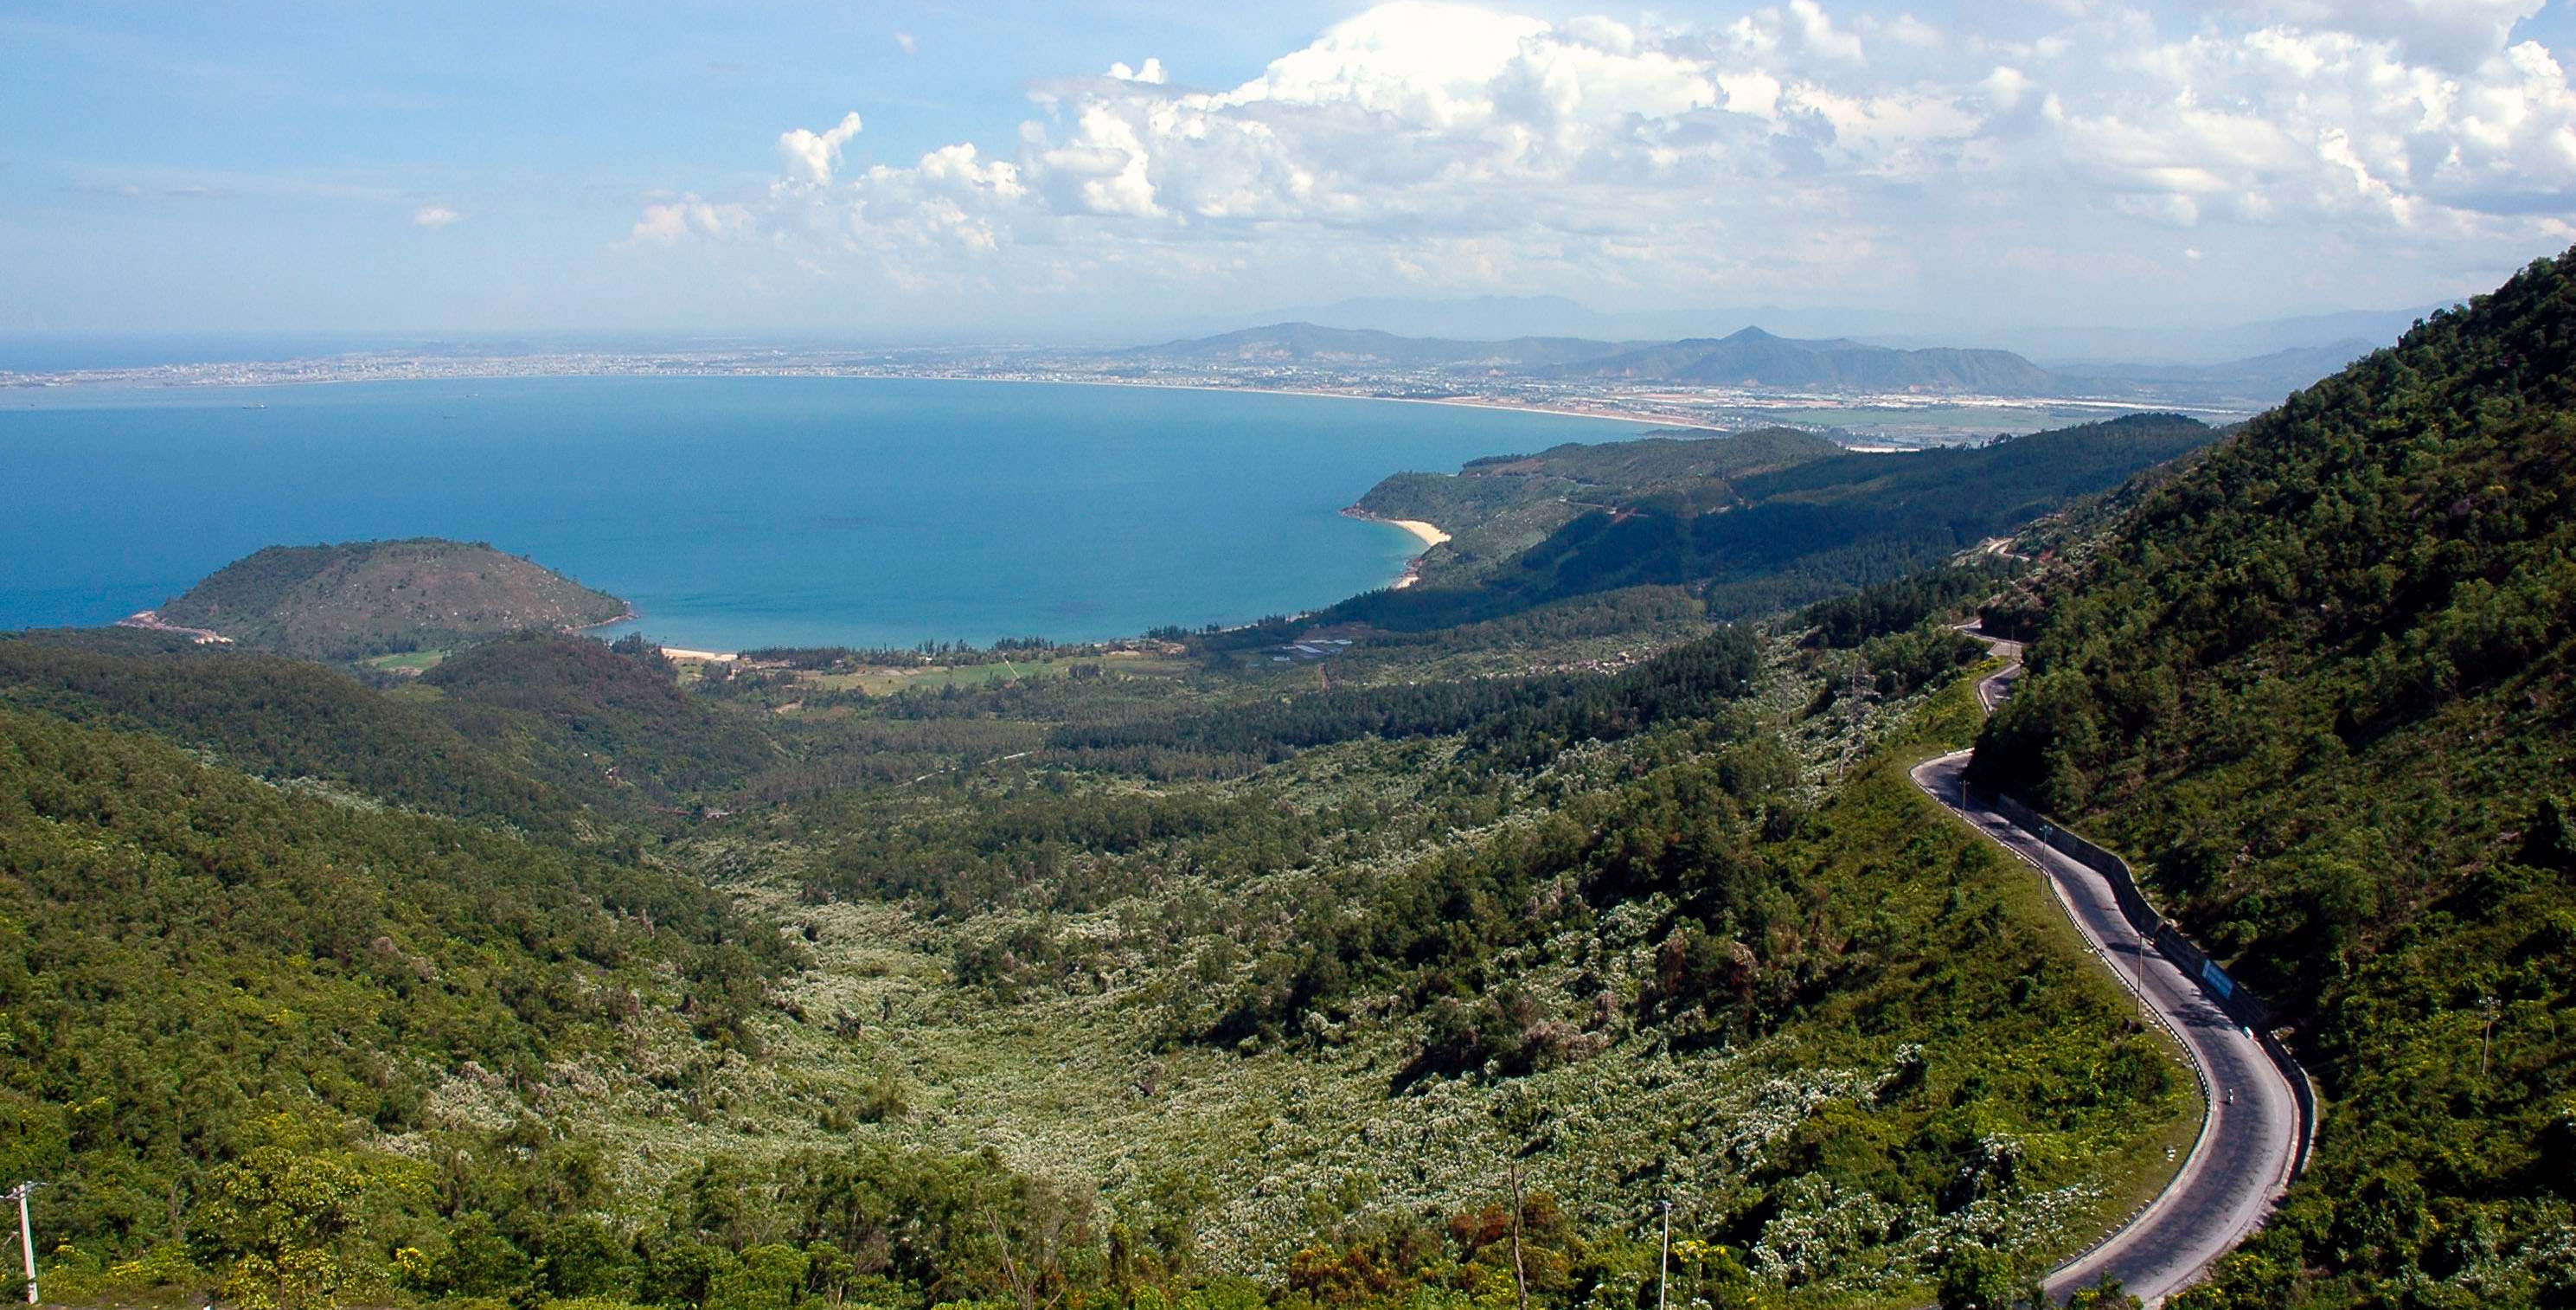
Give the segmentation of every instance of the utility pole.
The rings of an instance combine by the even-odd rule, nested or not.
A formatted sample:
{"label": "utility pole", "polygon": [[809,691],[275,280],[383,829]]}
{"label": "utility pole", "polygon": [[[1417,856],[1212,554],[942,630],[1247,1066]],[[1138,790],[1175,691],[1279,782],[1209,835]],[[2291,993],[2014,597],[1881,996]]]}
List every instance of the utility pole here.
{"label": "utility pole", "polygon": [[1667,1310],[1667,1292],[1669,1277],[1670,1233],[1672,1204],[1667,1197],[1661,1202],[1662,1224],[1661,1252],[1659,1258],[1658,1300],[1657,1310]]}
{"label": "utility pole", "polygon": [[1525,1272],[1522,1254],[1522,1212],[1523,1208],[1520,1166],[1515,1160],[1510,1171],[1512,1191],[1512,1246],[1518,1310],[1528,1310]]}
{"label": "utility pole", "polygon": [[39,1185],[32,1181],[23,1181],[9,1194],[16,1199],[19,1211],[21,1244],[25,1275],[26,1300],[31,1305],[37,1304],[39,1299],[38,1274],[34,1255],[29,1208],[30,1193]]}
{"label": "utility pole", "polygon": [[2492,1042],[2492,1032],[2502,1008],[2500,999],[2492,995],[2481,996],[2479,1006],[2485,1016],[2481,1055],[2480,1076],[2483,1081],[2487,1075]]}

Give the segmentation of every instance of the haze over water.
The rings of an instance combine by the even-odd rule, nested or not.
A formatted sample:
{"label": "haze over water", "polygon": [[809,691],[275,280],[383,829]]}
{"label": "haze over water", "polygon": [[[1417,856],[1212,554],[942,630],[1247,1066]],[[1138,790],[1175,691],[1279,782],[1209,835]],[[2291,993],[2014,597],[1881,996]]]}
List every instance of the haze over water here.
{"label": "haze over water", "polygon": [[408,382],[286,387],[0,393],[0,465],[9,513],[0,517],[0,628],[104,623],[169,599],[221,565],[266,545],[410,536],[484,540],[633,601],[644,633],[671,645],[724,649],[776,644],[893,645],[1025,635],[1086,640],[1310,609],[1389,582],[1417,546],[1401,530],[1336,513],[1392,471],[1449,469],[1478,456],[1636,435],[1637,425],[1560,416],[1333,398],[1042,384],[802,378],[600,378]]}

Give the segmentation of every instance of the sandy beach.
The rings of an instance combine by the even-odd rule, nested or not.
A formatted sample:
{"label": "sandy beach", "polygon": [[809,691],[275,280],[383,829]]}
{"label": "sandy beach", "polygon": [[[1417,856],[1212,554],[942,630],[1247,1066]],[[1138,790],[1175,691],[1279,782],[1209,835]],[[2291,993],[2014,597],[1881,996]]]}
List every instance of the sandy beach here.
{"label": "sandy beach", "polygon": [[663,656],[676,661],[731,662],[738,659],[738,654],[730,652],[714,652],[665,646],[660,648]]}
{"label": "sandy beach", "polygon": [[1425,550],[1451,540],[1452,536],[1427,521],[1406,519],[1388,519],[1379,521],[1390,523],[1414,535],[1423,542]]}
{"label": "sandy beach", "polygon": [[[1422,520],[1382,518],[1355,507],[1341,511],[1346,516],[1393,525],[1416,537],[1422,544],[1423,552],[1451,540],[1451,535],[1430,522]],[[1402,573],[1392,586],[1399,590],[1411,587],[1418,581],[1423,555],[1417,552],[1407,563]]]}

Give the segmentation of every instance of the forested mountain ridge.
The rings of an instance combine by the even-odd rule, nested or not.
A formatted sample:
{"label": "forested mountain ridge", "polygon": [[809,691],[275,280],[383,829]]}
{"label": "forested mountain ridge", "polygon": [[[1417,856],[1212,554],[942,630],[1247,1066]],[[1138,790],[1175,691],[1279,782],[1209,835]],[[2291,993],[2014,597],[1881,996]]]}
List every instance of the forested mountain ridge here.
{"label": "forested mountain ridge", "polygon": [[1897,454],[1842,453],[1778,462],[1723,478],[1677,483],[1581,513],[1498,568],[1459,584],[1434,583],[1359,597],[1323,611],[1324,620],[1368,623],[1400,631],[1442,627],[1517,611],[1548,600],[1639,585],[1685,584],[1704,589],[1714,617],[1736,619],[1765,615],[1921,569],[2208,444],[2219,431],[2181,415],[2142,414],[1968,447]]}
{"label": "forested mountain ridge", "polygon": [[0,705],[44,711],[85,725],[148,733],[237,770],[278,783],[308,780],[330,783],[383,803],[446,816],[511,825],[530,832],[560,833],[581,822],[577,801],[482,752],[439,715],[440,706],[381,694],[335,669],[300,660],[144,630],[119,628],[25,633],[0,640]]}
{"label": "forested mountain ridge", "polygon": [[1532,454],[1495,456],[1469,461],[1455,474],[1397,473],[1376,483],[1352,508],[1376,518],[1429,520],[1453,538],[1425,556],[1421,576],[1425,584],[1442,585],[1482,577],[1590,509],[1659,504],[1678,509],[1730,505],[1736,498],[1728,480],[1841,453],[1828,438],[1795,429],[1771,428],[1721,435],[1688,431],[1656,432],[1630,440],[1599,444],[1568,443]]}
{"label": "forested mountain ridge", "polygon": [[2534,264],[2494,293],[2441,315],[2264,416],[2144,497],[2077,563],[2013,609],[2038,624],[2027,680],[1981,737],[1975,769],[2133,853],[2168,908],[2219,958],[2282,1006],[2330,1103],[2312,1170],[2277,1218],[2188,1305],[2568,1304],[2576,1289],[2576,856],[2568,815],[2576,790],[2576,252]]}
{"label": "forested mountain ridge", "polygon": [[629,612],[624,602],[484,544],[418,538],[311,546],[271,546],[226,566],[155,611],[162,623],[211,630],[237,642],[305,658],[347,659],[388,652],[430,649],[515,631],[571,629],[613,621]]}
{"label": "forested mountain ridge", "polygon": [[[23,1052],[0,1099],[32,1153],[12,1165],[47,1179],[48,1286],[80,1303],[172,1288],[240,1304],[528,1305],[566,1300],[775,1310],[847,1296],[890,1307],[1015,1298],[1017,1262],[1064,1303],[1130,1306],[1154,1287],[1209,1308],[1470,1301],[1514,1277],[1484,1161],[1519,1151],[1531,1178],[1524,1257],[1535,1304],[1638,1297],[1656,1265],[1634,1222],[1645,1197],[1676,1195],[1682,1229],[1727,1247],[1675,1275],[1712,1304],[1795,1290],[1820,1305],[1914,1297],[1968,1241],[2032,1262],[2106,1224],[2189,1115],[2191,1089],[2011,871],[1924,811],[1888,755],[1845,797],[1820,803],[1753,706],[1781,652],[1749,629],[1725,629],[1609,678],[1566,674],[1282,698],[1267,679],[1198,677],[1158,692],[1112,675],[865,698],[814,716],[750,712],[646,650],[527,635],[461,653],[420,680],[377,691],[330,671],[301,687],[270,657],[133,632],[0,643],[47,710],[231,744],[225,762],[356,767],[306,741],[228,726],[246,704],[314,714],[389,749],[460,712],[473,749],[421,756],[419,769],[539,767],[607,753],[667,790],[616,859],[241,776],[140,737],[0,710],[0,946],[0,1009]],[[1156,785],[1070,743],[1030,755],[986,743],[1121,701],[1236,735],[1212,749],[1277,755],[1276,768],[1218,785]],[[947,759],[721,813],[781,758],[886,749]],[[1966,683],[1932,707],[1888,693],[1956,741]],[[681,873],[734,886],[761,914],[736,913]],[[737,730],[759,750],[698,749]]]}
{"label": "forested mountain ridge", "polygon": [[2016,353],[1994,349],[1933,348],[1904,350],[1840,339],[1814,340],[1779,337],[1753,326],[1721,339],[1686,339],[1566,365],[1554,371],[1557,376],[1726,386],[1739,385],[1838,391],[1941,391],[2007,395],[2039,394],[2062,386],[2060,380]]}
{"label": "forested mountain ridge", "polygon": [[[395,1248],[424,1243],[503,1192],[594,1198],[610,1183],[595,1146],[560,1140],[541,1124],[456,1114],[454,1102],[481,1087],[560,1087],[569,1068],[640,1085],[656,1072],[641,1055],[651,1033],[724,1051],[750,1046],[765,987],[800,958],[777,933],[687,877],[581,856],[437,819],[388,813],[264,786],[138,736],[76,727],[49,716],[0,708],[0,1037],[9,1057],[0,1085],[0,1171],[48,1182],[42,1203],[54,1268],[82,1269],[81,1248],[162,1262],[139,1282],[203,1280],[235,1305],[305,1304],[344,1295],[382,1302],[401,1278]],[[574,1206],[540,1218],[568,1267],[596,1240]]]}
{"label": "forested mountain ridge", "polygon": [[670,661],[639,641],[613,647],[589,638],[529,633],[464,649],[387,695],[332,667],[225,645],[192,643],[175,634],[119,628],[38,632],[0,638],[0,704],[42,710],[90,725],[145,732],[271,782],[320,781],[389,805],[556,836],[605,837],[605,815],[631,820],[685,792],[709,789],[756,771],[780,752],[758,722],[681,694]]}
{"label": "forested mountain ridge", "polygon": [[440,697],[431,707],[469,739],[528,773],[611,808],[630,803],[667,804],[679,793],[711,790],[756,771],[778,752],[760,725],[681,693],[670,661],[639,637],[611,645],[578,636],[526,633],[467,649],[420,676],[421,688]]}

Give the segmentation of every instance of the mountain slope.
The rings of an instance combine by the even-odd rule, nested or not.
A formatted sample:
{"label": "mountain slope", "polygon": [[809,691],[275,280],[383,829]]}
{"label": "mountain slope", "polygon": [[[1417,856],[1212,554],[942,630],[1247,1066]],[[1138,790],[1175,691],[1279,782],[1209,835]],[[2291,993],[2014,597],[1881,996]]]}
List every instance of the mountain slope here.
{"label": "mountain slope", "polygon": [[468,739],[530,775],[602,805],[667,804],[679,794],[733,785],[776,758],[778,751],[754,720],[685,695],[675,684],[673,667],[658,650],[632,637],[613,646],[585,638],[525,634],[469,649],[421,675],[420,687],[438,696],[430,708]]}
{"label": "mountain slope", "polygon": [[389,651],[427,649],[514,631],[575,628],[613,621],[629,612],[624,602],[484,544],[417,538],[331,545],[270,547],[228,565],[155,611],[163,623],[215,631],[237,642],[304,658],[347,659]]}
{"label": "mountain slope", "polygon": [[1126,352],[1127,356],[1165,362],[1219,364],[1369,364],[1413,368],[1504,367],[1525,369],[1553,366],[1610,355],[1622,348],[1614,343],[1562,337],[1530,337],[1485,341],[1403,337],[1376,330],[1330,328],[1308,323],[1282,323],[1192,340],[1176,341]]}
{"label": "mountain slope", "polygon": [[1774,428],[1720,436],[1682,432],[1600,444],[1567,443],[1532,455],[1496,456],[1469,461],[1456,475],[1398,473],[1380,481],[1352,508],[1373,518],[1429,520],[1454,538],[1426,557],[1421,575],[1427,583],[1447,584],[1482,576],[1593,507],[1661,502],[1673,507],[1727,505],[1736,499],[1728,480],[1840,454],[1842,449],[1826,438],[1798,430]]}
{"label": "mountain slope", "polygon": [[1843,340],[1806,340],[1777,337],[1758,328],[1747,328],[1723,339],[1689,339],[1569,365],[1556,370],[1556,376],[1612,380],[1862,391],[1942,390],[1995,394],[2025,394],[2049,391],[2058,380],[2019,355],[2002,350],[1939,348],[1900,350]]}
{"label": "mountain slope", "polygon": [[509,1125],[554,1089],[645,1082],[648,1038],[728,1050],[748,1044],[765,987],[797,958],[777,934],[686,877],[583,857],[441,820],[378,812],[268,787],[139,736],[75,727],[52,717],[0,708],[0,1036],[10,1055],[0,1094],[0,1171],[41,1180],[53,1271],[81,1267],[78,1243],[154,1256],[175,1280],[203,1259],[237,1305],[268,1296],[300,1303],[333,1286],[380,1304],[398,1275],[394,1248],[420,1239],[499,1178],[555,1198],[554,1232],[570,1233],[606,1190],[595,1149]]}
{"label": "mountain slope", "polygon": [[35,633],[0,641],[0,704],[44,711],[90,725],[149,733],[188,750],[208,753],[225,766],[281,783],[304,778],[328,782],[385,803],[456,817],[495,821],[533,832],[562,832],[578,808],[567,796],[522,776],[486,754],[417,702],[385,696],[333,669],[294,659],[190,641],[170,634],[114,629]]}
{"label": "mountain slope", "polygon": [[2179,415],[2135,415],[1991,444],[1893,455],[1844,453],[1752,471],[1725,480],[1722,493],[1679,496],[1657,492],[1585,512],[1484,577],[1459,585],[1424,586],[1363,596],[1325,611],[1323,618],[1411,631],[1482,619],[1558,598],[1644,584],[1704,585],[1712,612],[1722,618],[1749,618],[1909,573],[2052,512],[2076,497],[2103,491],[2154,465],[2186,455],[2215,438],[2216,430]]}
{"label": "mountain slope", "polygon": [[2576,253],[2546,261],[2297,396],[2143,499],[2084,560],[2040,584],[2030,677],[1981,738],[1976,771],[2127,847],[2177,918],[2234,971],[2284,1008],[2330,1101],[2314,1165],[2279,1218],[2192,1305],[2563,1304],[2576,1297],[2576,1031],[2576,743]]}

